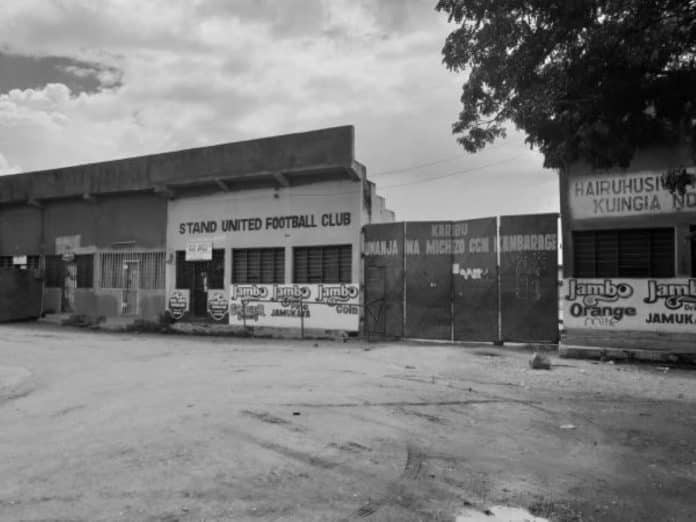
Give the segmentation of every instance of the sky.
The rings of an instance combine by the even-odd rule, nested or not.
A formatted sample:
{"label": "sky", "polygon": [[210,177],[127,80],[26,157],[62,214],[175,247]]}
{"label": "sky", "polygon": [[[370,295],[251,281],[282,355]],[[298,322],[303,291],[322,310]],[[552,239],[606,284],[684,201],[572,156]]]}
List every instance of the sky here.
{"label": "sky", "polygon": [[557,173],[542,167],[543,157],[524,144],[524,135],[510,126],[507,138],[475,154],[465,153],[450,131],[460,109],[459,97],[465,73],[449,72],[442,63],[441,51],[446,35],[456,27],[434,9],[435,0],[152,0],[1,0],[0,5],[0,174],[24,172],[343,125],[355,125],[357,157],[399,220],[453,220],[497,215],[559,211]]}

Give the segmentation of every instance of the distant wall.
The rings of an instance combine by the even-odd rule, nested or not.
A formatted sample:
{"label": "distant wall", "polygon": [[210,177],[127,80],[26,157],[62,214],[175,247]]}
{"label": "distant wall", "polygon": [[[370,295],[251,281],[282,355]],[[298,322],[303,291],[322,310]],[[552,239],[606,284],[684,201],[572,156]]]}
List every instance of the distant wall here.
{"label": "distant wall", "polygon": [[80,197],[84,194],[108,194],[148,190],[158,185],[185,183],[213,177],[242,178],[254,174],[273,172],[298,171],[332,168],[352,168],[354,153],[354,129],[351,125],[312,131],[131,158],[7,176],[0,178],[0,203],[19,202],[57,198]]}
{"label": "distant wall", "polygon": [[108,248],[115,242],[133,242],[134,246],[145,248],[164,248],[166,237],[166,219],[167,203],[165,199],[150,192],[96,198],[92,201],[72,199],[48,201],[40,208],[29,206],[9,206],[0,208],[0,255],[50,255],[55,253],[56,237],[80,235],[80,247]]}

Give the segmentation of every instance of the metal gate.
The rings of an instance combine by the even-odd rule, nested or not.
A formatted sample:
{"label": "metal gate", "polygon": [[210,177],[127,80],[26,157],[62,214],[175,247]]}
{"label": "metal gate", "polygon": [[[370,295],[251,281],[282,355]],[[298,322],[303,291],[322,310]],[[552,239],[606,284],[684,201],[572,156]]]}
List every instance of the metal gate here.
{"label": "metal gate", "polygon": [[452,266],[454,310],[453,323],[453,339],[463,341],[494,341],[498,339],[498,293],[496,239],[497,218],[484,218],[453,223],[452,234],[453,262]]}
{"label": "metal gate", "polygon": [[506,216],[500,217],[500,280],[502,341],[556,341],[558,337],[558,273],[557,214],[536,214],[538,215]]}
{"label": "metal gate", "polygon": [[404,288],[404,223],[389,223],[372,225],[364,229],[365,297],[364,329],[367,335],[396,338],[403,336]]}
{"label": "metal gate", "polygon": [[412,222],[369,225],[364,228],[365,331],[367,335],[463,341],[558,341],[558,303],[557,214],[552,214],[493,217],[462,221]]}
{"label": "metal gate", "polygon": [[452,318],[451,301],[451,247],[450,234],[451,224],[447,222],[407,222],[405,226],[405,317],[404,336],[413,338],[434,339],[450,339]]}

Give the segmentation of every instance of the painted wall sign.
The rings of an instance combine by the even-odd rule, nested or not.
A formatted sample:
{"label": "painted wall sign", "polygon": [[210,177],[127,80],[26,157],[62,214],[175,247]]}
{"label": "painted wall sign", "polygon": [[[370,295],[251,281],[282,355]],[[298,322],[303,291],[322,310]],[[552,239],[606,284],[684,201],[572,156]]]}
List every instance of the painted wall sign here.
{"label": "painted wall sign", "polygon": [[564,280],[562,297],[564,305],[564,323],[567,328],[574,328],[600,330],[634,330],[672,332],[696,331],[696,279],[572,279]]}
{"label": "painted wall sign", "polygon": [[208,290],[207,297],[207,308],[208,314],[213,320],[222,321],[227,315],[229,311],[229,302],[225,290]]}
{"label": "painted wall sign", "polygon": [[189,289],[175,289],[170,294],[167,302],[169,311],[172,317],[176,320],[181,319],[189,309]]}
{"label": "painted wall sign", "polygon": [[207,261],[212,260],[212,242],[208,241],[193,241],[186,244],[185,257],[185,261]]}
{"label": "painted wall sign", "polygon": [[27,258],[26,254],[21,256],[13,256],[12,260],[12,264],[15,265],[27,265]]}
{"label": "painted wall sign", "polygon": [[229,321],[230,325],[241,325],[300,328],[302,319],[305,328],[354,331],[358,331],[360,314],[359,305],[360,293],[358,285],[346,284],[260,285],[231,285],[230,290]]}
{"label": "painted wall sign", "polygon": [[568,188],[568,200],[572,216],[576,219],[661,214],[688,210],[696,212],[696,187],[688,186],[685,195],[671,194],[664,186],[659,172],[637,172],[622,174],[606,174],[571,178]]}
{"label": "painted wall sign", "polygon": [[258,217],[224,218],[202,221],[191,221],[178,223],[178,234],[183,235],[208,234],[220,232],[226,233],[236,232],[293,229],[327,227],[337,227],[350,226],[352,222],[352,213],[346,211],[317,214],[310,214]]}

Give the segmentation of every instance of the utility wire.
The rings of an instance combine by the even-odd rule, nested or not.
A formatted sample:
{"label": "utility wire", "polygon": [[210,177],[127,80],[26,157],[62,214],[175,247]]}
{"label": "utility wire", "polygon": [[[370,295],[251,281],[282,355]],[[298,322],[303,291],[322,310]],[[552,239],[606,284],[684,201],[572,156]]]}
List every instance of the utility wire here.
{"label": "utility wire", "polygon": [[400,173],[425,167],[435,165],[452,161],[464,157],[460,154],[458,155],[445,158],[426,163],[414,165],[406,167],[373,173],[368,173],[369,177],[382,176],[390,175]]}
{"label": "utility wire", "polygon": [[[506,159],[477,166],[466,169],[454,171],[441,175],[401,183],[397,183],[390,185],[386,185],[378,187],[380,190],[390,188],[397,188],[411,185],[431,182],[450,177],[474,172],[485,169],[492,166],[508,163],[520,157],[520,155],[516,155]],[[351,194],[356,193],[352,190],[346,191],[323,193],[294,193],[292,197],[327,197]],[[259,195],[254,197],[245,197],[244,200],[249,200],[264,199],[268,197],[267,195]]]}
{"label": "utility wire", "polygon": [[507,163],[520,157],[517,155],[507,159],[482,165],[462,170],[455,171],[445,174],[412,181],[408,182],[392,184],[393,185],[384,185],[380,187],[381,189],[390,188],[395,188],[434,181],[462,174],[473,172],[497,165]]}

